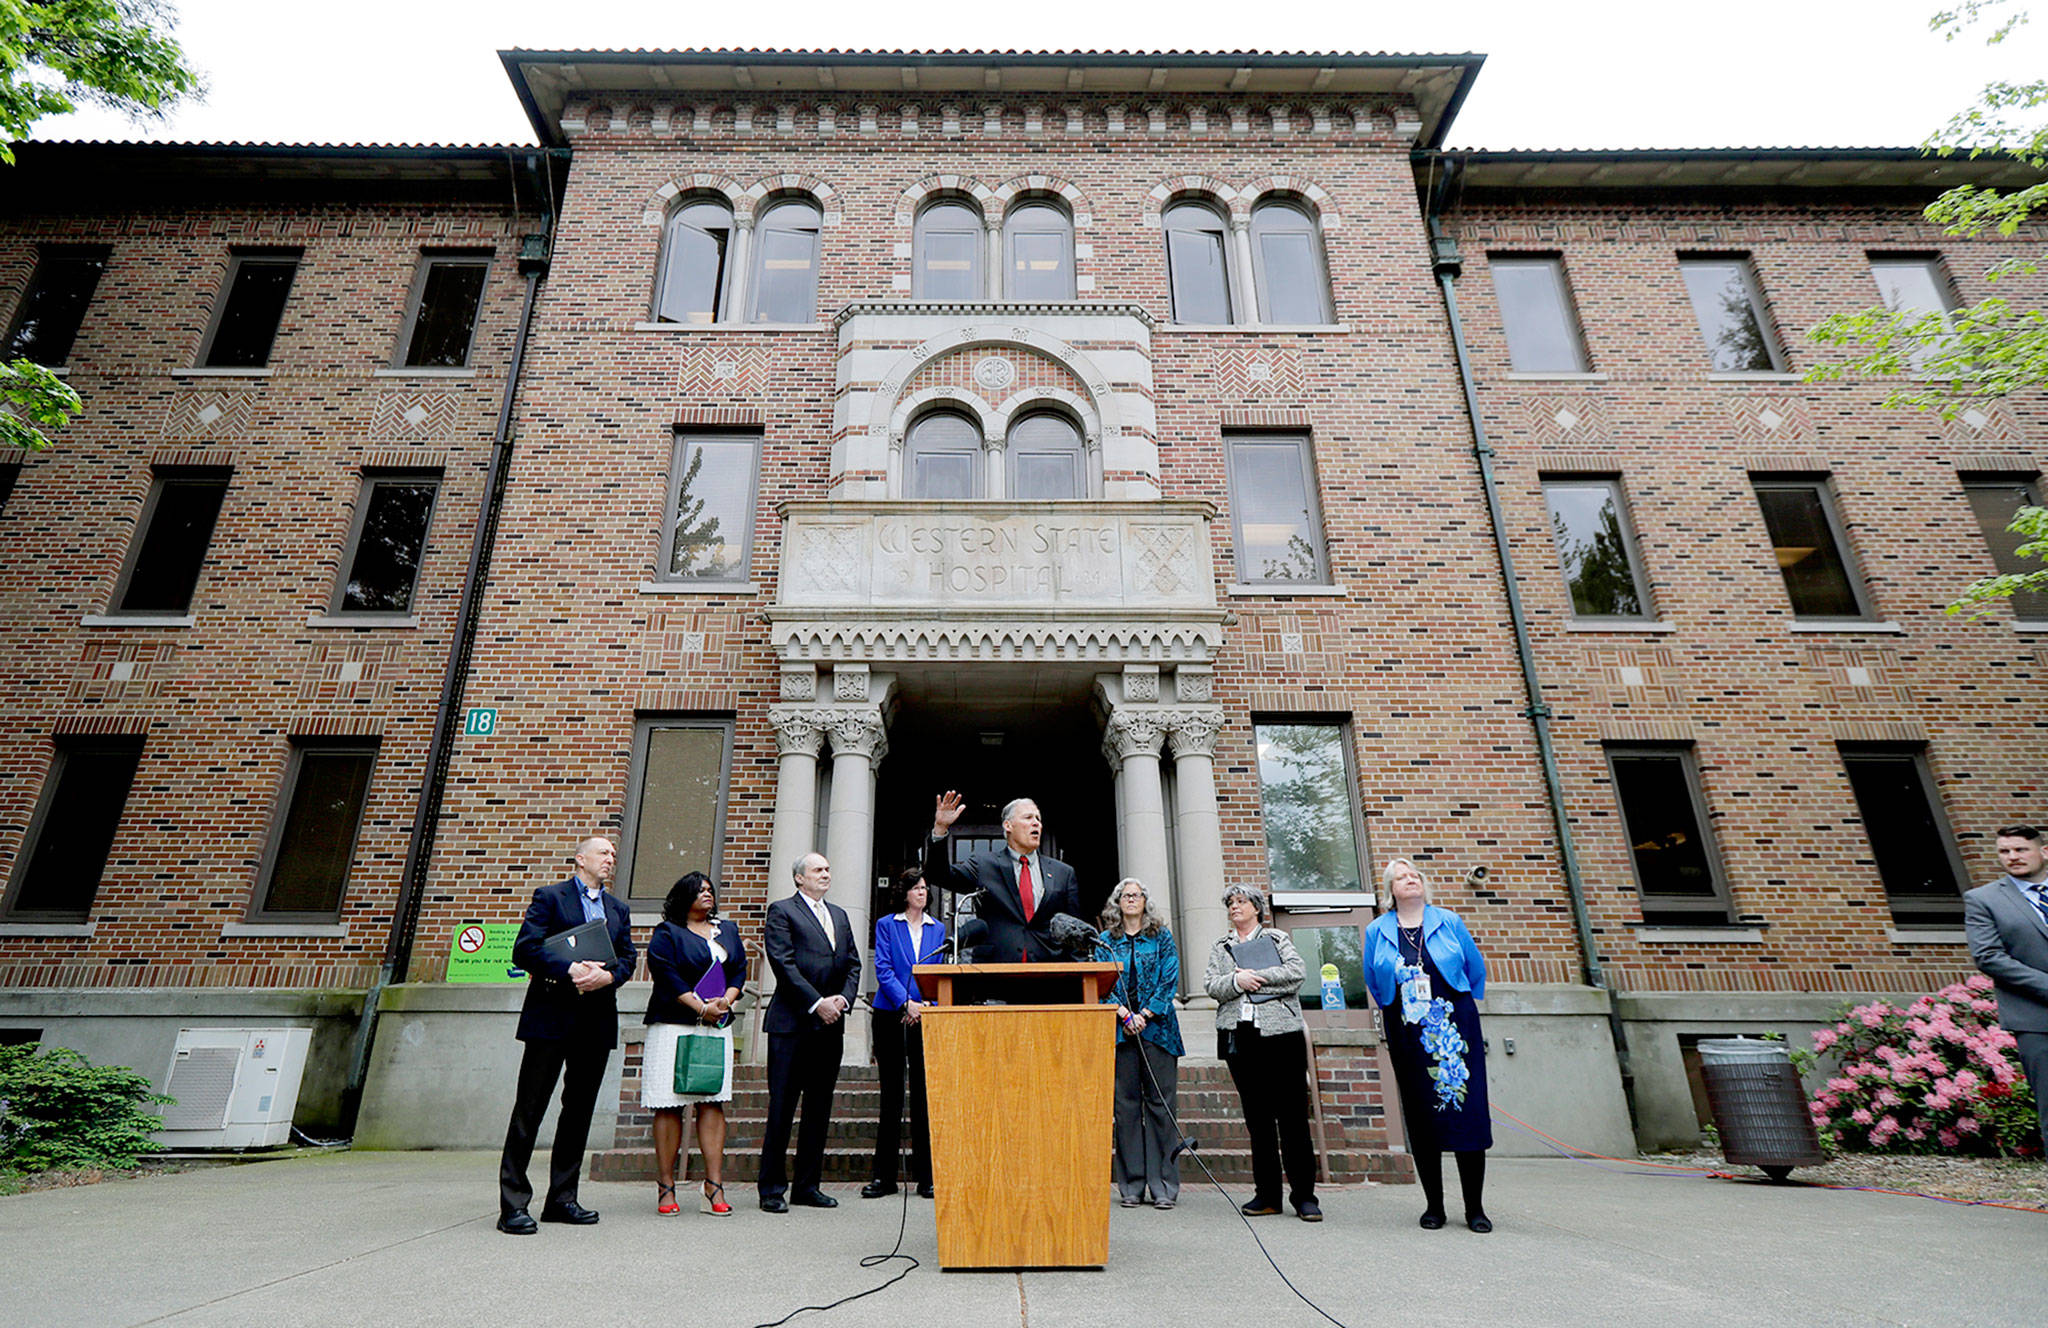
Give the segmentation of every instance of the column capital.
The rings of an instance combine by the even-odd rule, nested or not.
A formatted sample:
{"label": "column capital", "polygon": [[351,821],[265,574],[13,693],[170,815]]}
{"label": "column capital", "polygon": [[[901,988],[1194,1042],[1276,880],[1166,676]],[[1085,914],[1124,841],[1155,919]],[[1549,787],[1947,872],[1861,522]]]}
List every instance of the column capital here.
{"label": "column capital", "polygon": [[1118,767],[1134,755],[1158,756],[1165,730],[1163,718],[1156,714],[1135,712],[1119,708],[1110,715],[1105,725],[1104,752]]}
{"label": "column capital", "polygon": [[820,711],[812,707],[770,706],[769,719],[775,730],[778,755],[801,754],[816,758],[822,750],[826,734]]}
{"label": "column capital", "polygon": [[1213,757],[1217,740],[1224,722],[1224,715],[1221,706],[1175,708],[1166,714],[1167,744],[1173,755]]}
{"label": "column capital", "polygon": [[878,763],[887,750],[886,728],[878,709],[834,709],[821,712],[821,721],[830,737],[834,755],[859,755]]}

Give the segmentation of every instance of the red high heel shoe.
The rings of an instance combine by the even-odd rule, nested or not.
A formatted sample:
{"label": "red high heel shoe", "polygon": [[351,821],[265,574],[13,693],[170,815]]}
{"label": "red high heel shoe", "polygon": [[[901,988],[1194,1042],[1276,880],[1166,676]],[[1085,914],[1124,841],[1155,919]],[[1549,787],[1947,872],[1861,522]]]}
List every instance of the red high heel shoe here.
{"label": "red high heel shoe", "polygon": [[680,1206],[675,1196],[675,1184],[658,1184],[657,1191],[658,1204],[657,1211],[659,1215],[675,1215],[680,1213]]}
{"label": "red high heel shoe", "polygon": [[718,1216],[729,1216],[733,1214],[732,1206],[724,1200],[724,1185],[705,1181],[700,1204],[700,1213]]}

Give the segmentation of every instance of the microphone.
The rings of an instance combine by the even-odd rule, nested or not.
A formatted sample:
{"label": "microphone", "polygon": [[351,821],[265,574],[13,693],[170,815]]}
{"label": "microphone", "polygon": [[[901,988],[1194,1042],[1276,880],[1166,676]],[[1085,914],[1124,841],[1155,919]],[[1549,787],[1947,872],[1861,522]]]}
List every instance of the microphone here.
{"label": "microphone", "polygon": [[1052,918],[1048,927],[1052,942],[1055,946],[1071,955],[1092,956],[1099,937],[1098,931],[1083,920],[1066,913],[1057,913]]}
{"label": "microphone", "polygon": [[988,935],[988,925],[983,919],[970,916],[959,922],[954,936],[956,961],[961,950],[972,951],[987,943]]}

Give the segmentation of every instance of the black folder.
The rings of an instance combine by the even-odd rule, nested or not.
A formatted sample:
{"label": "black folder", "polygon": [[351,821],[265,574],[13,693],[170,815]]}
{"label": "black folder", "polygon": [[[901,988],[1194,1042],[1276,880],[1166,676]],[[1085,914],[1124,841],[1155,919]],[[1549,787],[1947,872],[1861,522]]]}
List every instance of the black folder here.
{"label": "black folder", "polygon": [[[1230,948],[1235,967],[1255,971],[1279,967],[1283,962],[1276,943],[1268,936],[1261,934],[1246,941],[1234,942]],[[1245,998],[1249,1003],[1262,1004],[1280,998],[1289,993],[1263,991],[1245,992]]]}
{"label": "black folder", "polygon": [[617,964],[617,957],[610,940],[607,920],[594,920],[547,937],[542,943],[543,953],[565,964],[587,961],[609,966]]}

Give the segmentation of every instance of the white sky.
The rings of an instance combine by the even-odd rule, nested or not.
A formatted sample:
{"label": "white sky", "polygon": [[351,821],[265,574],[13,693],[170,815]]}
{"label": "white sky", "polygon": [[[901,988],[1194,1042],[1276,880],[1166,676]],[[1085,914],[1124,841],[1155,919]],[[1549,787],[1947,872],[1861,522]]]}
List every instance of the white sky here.
{"label": "white sky", "polygon": [[305,142],[532,143],[533,137],[495,54],[501,48],[562,49],[721,47],[983,49],[1239,49],[1486,53],[1488,61],[1448,140],[1455,147],[1907,146],[1920,142],[1994,78],[2029,79],[2048,69],[2048,19],[1989,51],[1976,31],[1949,43],[1927,31],[1927,17],[1943,0],[1721,0],[1714,4],[1469,0],[1433,4],[1311,1],[1300,14],[1208,0],[1027,0],[1021,9],[925,0],[742,2],[743,19],[722,17],[712,5],[514,0],[346,0],[323,5],[271,0],[182,0],[178,33],[211,86],[207,98],[148,128],[99,111],[41,122],[34,137]]}

